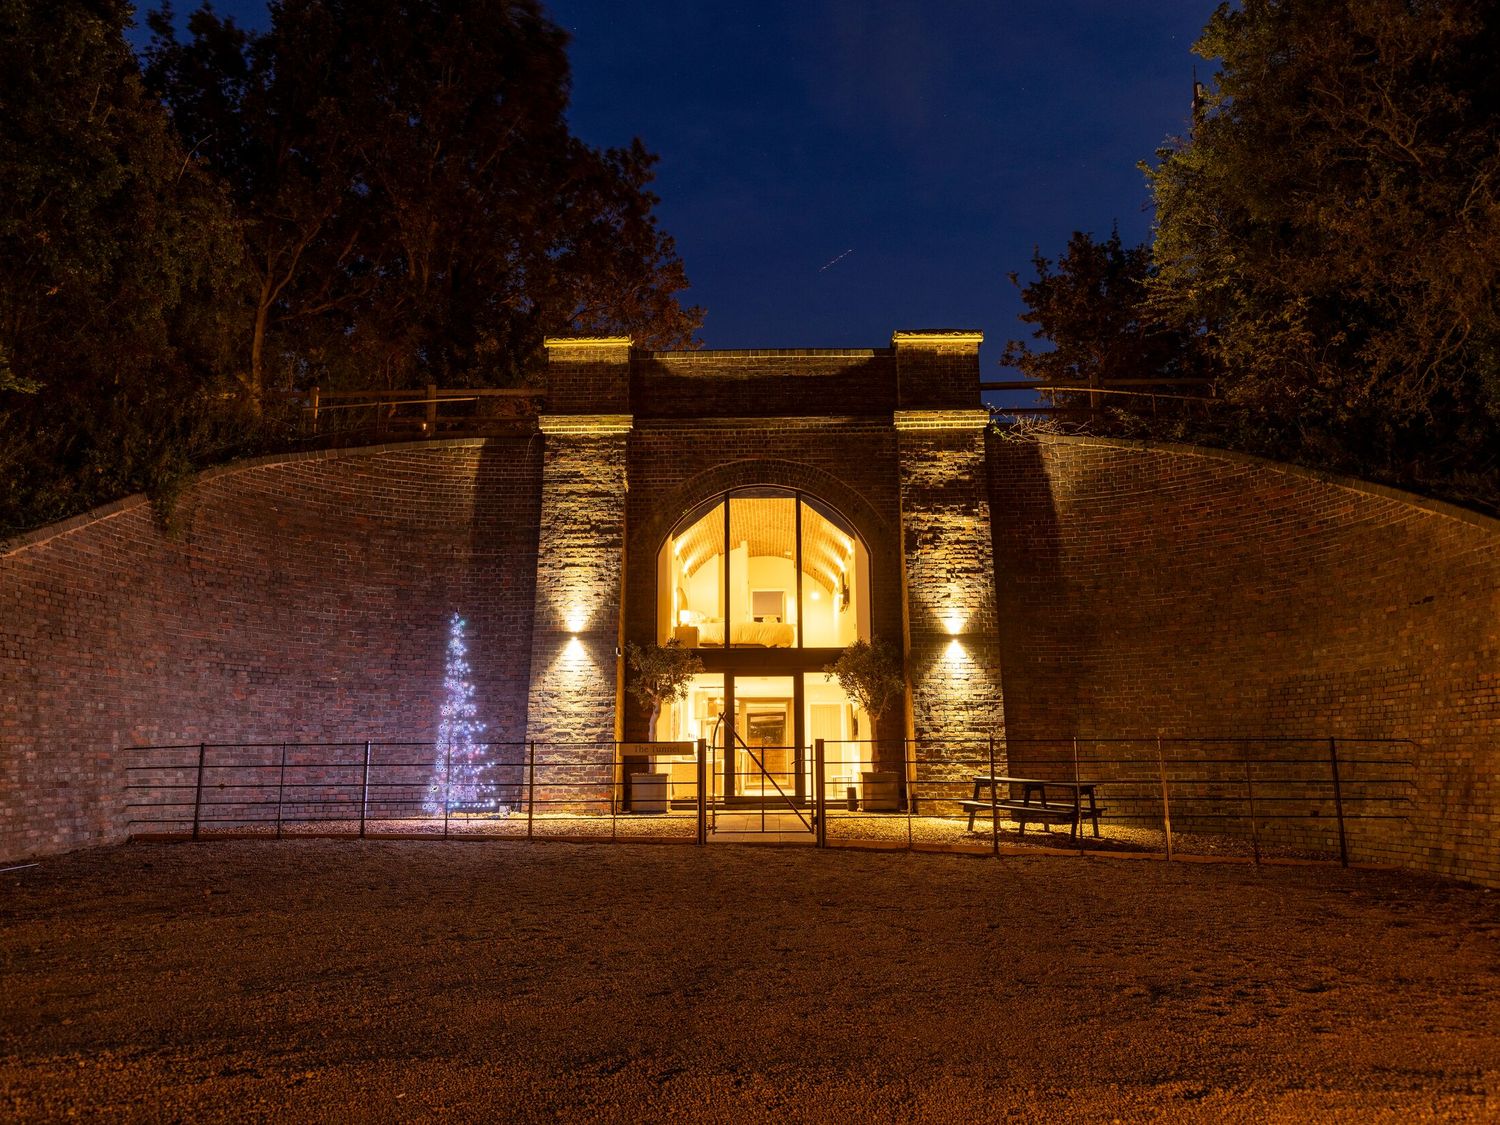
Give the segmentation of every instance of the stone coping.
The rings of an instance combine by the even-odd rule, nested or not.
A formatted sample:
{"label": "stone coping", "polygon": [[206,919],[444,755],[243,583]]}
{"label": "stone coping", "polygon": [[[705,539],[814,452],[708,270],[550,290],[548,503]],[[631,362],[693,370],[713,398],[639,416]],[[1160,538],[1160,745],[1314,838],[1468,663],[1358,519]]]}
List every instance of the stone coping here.
{"label": "stone coping", "polygon": [[984,335],[982,331],[971,329],[930,329],[926,330],[899,330],[893,333],[892,342],[894,347],[909,346],[971,346],[976,347],[984,341]]}
{"label": "stone coping", "polygon": [[628,336],[572,336],[568,337],[544,337],[543,347],[548,351],[607,350],[629,349],[632,344],[632,338]]}
{"label": "stone coping", "polygon": [[1252,454],[1215,448],[1141,439],[1112,438],[1090,435],[1034,434],[1022,439],[1054,444],[1088,445],[1169,453],[1264,468],[1286,475],[1314,480],[1351,491],[1397,502],[1437,515],[1467,523],[1500,536],[1500,519],[1453,503],[1429,498],[1418,494],[1344,474],[1295,465]]}
{"label": "stone coping", "polygon": [[537,416],[538,429],[545,435],[568,435],[577,436],[616,435],[628,433],[633,426],[633,416],[629,414],[545,414]]}
{"label": "stone coping", "polygon": [[894,411],[893,424],[898,431],[982,430],[988,426],[990,416],[988,410],[981,408],[935,408]]}

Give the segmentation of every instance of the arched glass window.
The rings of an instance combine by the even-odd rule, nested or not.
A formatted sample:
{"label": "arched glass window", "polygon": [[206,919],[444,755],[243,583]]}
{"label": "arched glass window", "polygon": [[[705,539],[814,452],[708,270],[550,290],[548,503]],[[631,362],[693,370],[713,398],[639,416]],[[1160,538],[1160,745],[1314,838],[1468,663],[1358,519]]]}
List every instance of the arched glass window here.
{"label": "arched glass window", "polygon": [[798,648],[838,649],[869,635],[869,560],[867,548],[847,521],[831,507],[804,493],[774,488],[746,488],[716,496],[685,516],[665,541],[658,556],[658,634],[662,643],[674,637],[687,647]]}

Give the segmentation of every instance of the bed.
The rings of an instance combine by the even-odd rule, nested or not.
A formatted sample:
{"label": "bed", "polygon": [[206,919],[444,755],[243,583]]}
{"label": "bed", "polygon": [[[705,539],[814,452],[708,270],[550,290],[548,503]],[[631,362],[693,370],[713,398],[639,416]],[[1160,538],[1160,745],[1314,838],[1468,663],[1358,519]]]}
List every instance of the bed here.
{"label": "bed", "polygon": [[[732,627],[731,646],[774,647],[794,647],[796,642],[795,626],[788,623],[752,622],[735,622]],[[722,622],[702,622],[696,626],[698,633],[699,647],[724,647],[724,626]]]}

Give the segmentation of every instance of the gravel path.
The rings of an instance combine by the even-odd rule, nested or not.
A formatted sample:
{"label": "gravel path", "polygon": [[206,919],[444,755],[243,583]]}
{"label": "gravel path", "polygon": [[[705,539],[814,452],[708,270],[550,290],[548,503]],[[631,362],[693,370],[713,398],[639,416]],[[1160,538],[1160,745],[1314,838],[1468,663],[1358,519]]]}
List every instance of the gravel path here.
{"label": "gravel path", "polygon": [[1013,856],[1003,859],[844,850],[456,841],[272,840],[126,846],[72,854],[0,876],[0,1119],[243,1120],[967,1121],[1500,1119],[1500,894],[1387,872]]}

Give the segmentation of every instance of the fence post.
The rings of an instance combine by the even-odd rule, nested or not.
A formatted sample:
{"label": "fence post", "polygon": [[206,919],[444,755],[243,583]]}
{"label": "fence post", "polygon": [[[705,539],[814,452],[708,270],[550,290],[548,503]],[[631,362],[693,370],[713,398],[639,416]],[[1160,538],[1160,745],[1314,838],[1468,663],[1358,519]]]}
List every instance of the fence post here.
{"label": "fence post", "polygon": [[359,837],[363,839],[366,835],[366,827],[369,787],[369,779],[371,760],[371,743],[367,740],[364,744],[361,807],[359,829]]}
{"label": "fence post", "polygon": [[1158,764],[1163,806],[1163,822],[1166,846],[1166,860],[1170,863],[1173,859],[1173,843],[1170,817],[1169,796],[1169,787],[1165,769],[1161,735],[1158,733],[1156,740]]}
{"label": "fence post", "polygon": [[1336,738],[1331,736],[1328,741],[1339,841],[1340,861],[1342,866],[1347,868],[1349,864],[1338,755]]}
{"label": "fence post", "polygon": [[533,839],[534,812],[535,800],[535,779],[536,745],[534,740],[529,742],[528,763],[527,830],[527,840]]}
{"label": "fence post", "polygon": [[826,827],[826,773],[825,742],[824,738],[816,738],[814,748],[814,780],[815,790],[814,805],[815,827],[815,846],[826,847],[827,836]]}
{"label": "fence post", "polygon": [[426,404],[426,432],[430,435],[436,432],[438,400],[437,395],[437,388],[436,384],[428,383],[426,390],[427,399]]}
{"label": "fence post", "polygon": [[[1084,838],[1081,822],[1081,794],[1079,790],[1074,788],[1074,815],[1072,827],[1077,849],[1080,856],[1085,855]],[[1072,740],[1073,780],[1076,786],[1081,778],[1077,735]]]}
{"label": "fence post", "polygon": [[314,434],[318,433],[319,421],[320,393],[320,387],[315,385],[311,390],[310,395],[311,425],[311,429]]}
{"label": "fence post", "polygon": [[707,766],[707,740],[700,738],[697,744],[696,779],[697,791],[697,811],[696,844],[701,845],[706,844],[707,826],[707,794],[706,790]]}
{"label": "fence post", "polygon": [[284,742],[281,746],[280,762],[278,778],[278,786],[276,816],[276,824],[277,838],[281,840],[283,832],[282,820],[283,816],[284,784],[286,761],[286,745]]}
{"label": "fence post", "polygon": [[908,850],[914,850],[913,826],[917,797],[917,772],[915,740],[911,740],[911,754],[909,760],[907,756],[908,740],[903,738],[903,766],[902,773],[903,781],[907,781],[908,827]]}
{"label": "fence post", "polygon": [[451,805],[451,768],[452,746],[450,741],[446,751],[444,787],[443,785],[443,838],[447,838],[449,834],[449,821]]}
{"label": "fence post", "polygon": [[206,751],[206,744],[200,742],[197,766],[197,771],[192,832],[192,840],[197,841],[200,837],[201,810],[203,791],[203,780]]}
{"label": "fence post", "polygon": [[994,735],[991,731],[988,740],[989,774],[990,781],[989,788],[991,799],[992,840],[992,854],[998,859],[1000,855],[998,835],[998,801],[997,788],[999,783],[995,780],[997,776]]}
{"label": "fence post", "polygon": [[1262,861],[1261,851],[1258,838],[1258,825],[1256,816],[1252,774],[1253,764],[1250,755],[1249,745],[1247,742],[1244,756],[1246,791],[1251,832],[1254,863],[1259,866]]}

